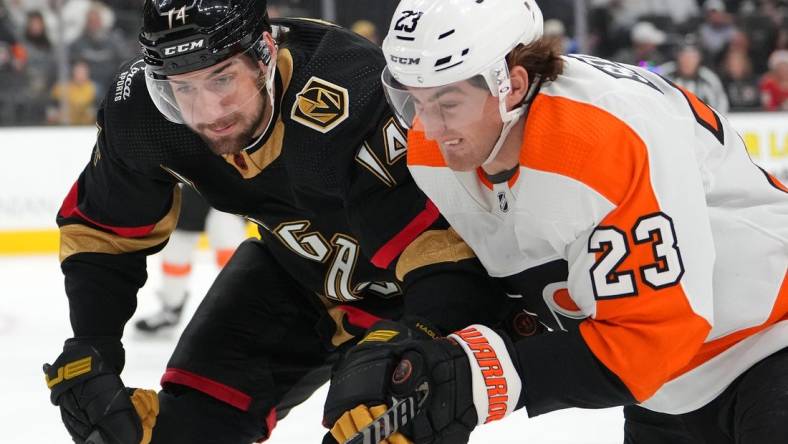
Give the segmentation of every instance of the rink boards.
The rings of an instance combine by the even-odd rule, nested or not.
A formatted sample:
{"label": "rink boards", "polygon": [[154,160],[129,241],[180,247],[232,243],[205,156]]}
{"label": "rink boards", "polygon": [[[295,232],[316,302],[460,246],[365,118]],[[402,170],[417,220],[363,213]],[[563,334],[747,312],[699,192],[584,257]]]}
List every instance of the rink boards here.
{"label": "rink boards", "polygon": [[[27,128],[0,128],[0,149],[3,155],[0,170],[0,255],[42,253],[55,253],[58,247],[58,236],[55,226],[55,215],[65,195],[89,160],[95,143],[96,128],[86,127],[31,127]],[[784,183],[788,183],[788,112],[771,113],[736,113],[728,116],[747,145],[751,158],[762,167],[775,175]],[[250,226],[250,236],[255,231]]]}

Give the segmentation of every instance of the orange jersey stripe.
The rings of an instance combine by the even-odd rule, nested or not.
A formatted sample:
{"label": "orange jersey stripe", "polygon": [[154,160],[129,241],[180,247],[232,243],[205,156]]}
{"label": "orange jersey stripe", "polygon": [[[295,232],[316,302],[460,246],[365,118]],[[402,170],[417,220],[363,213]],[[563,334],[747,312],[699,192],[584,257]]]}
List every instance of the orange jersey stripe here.
{"label": "orange jersey stripe", "polygon": [[685,88],[678,85],[673,85],[679,89],[688,101],[693,112],[697,118],[718,132],[720,128],[718,119],[710,107]]}
{"label": "orange jersey stripe", "polygon": [[784,192],[788,193],[788,187],[780,182],[774,175],[767,173],[766,174],[768,179],[771,184],[775,187]]}
{"label": "orange jersey stripe", "polygon": [[492,190],[493,190],[494,186],[494,184],[488,179],[483,170],[480,166],[479,168],[476,169],[477,175],[480,181],[487,189]]}
{"label": "orange jersey stripe", "polygon": [[215,256],[216,262],[218,267],[222,268],[228,263],[234,252],[236,248],[230,248],[226,249],[220,249],[216,250]]}
{"label": "orange jersey stripe", "polygon": [[[526,124],[524,145],[520,159],[522,166],[565,176],[583,183],[604,196],[617,207],[601,221],[600,226],[613,226],[626,234],[642,216],[661,212],[651,183],[647,148],[638,135],[620,119],[597,107],[560,97],[538,96],[531,111],[551,119],[529,119]],[[597,298],[595,318],[583,322],[580,327],[582,336],[597,358],[619,377],[639,401],[645,400],[690,360],[703,342],[710,328],[706,320],[694,313],[680,284],[656,289],[643,282],[638,269],[656,262],[651,242],[632,245],[630,253],[615,270],[631,272],[636,286],[636,294],[630,297]]]}
{"label": "orange jersey stripe", "polygon": [[191,273],[192,268],[191,264],[175,264],[166,262],[162,262],[162,270],[165,275],[178,277],[181,276],[185,276]]}

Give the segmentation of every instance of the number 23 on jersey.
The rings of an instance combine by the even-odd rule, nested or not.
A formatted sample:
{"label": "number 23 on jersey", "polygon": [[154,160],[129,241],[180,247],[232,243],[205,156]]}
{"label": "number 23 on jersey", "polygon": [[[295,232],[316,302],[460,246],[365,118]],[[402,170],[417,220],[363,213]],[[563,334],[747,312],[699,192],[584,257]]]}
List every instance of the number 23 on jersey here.
{"label": "number 23 on jersey", "polygon": [[607,226],[598,226],[589,237],[588,252],[596,255],[596,260],[590,271],[595,298],[600,299],[636,296],[641,284],[657,290],[678,284],[684,272],[684,268],[672,219],[661,211],[641,217],[626,232],[623,227]]}

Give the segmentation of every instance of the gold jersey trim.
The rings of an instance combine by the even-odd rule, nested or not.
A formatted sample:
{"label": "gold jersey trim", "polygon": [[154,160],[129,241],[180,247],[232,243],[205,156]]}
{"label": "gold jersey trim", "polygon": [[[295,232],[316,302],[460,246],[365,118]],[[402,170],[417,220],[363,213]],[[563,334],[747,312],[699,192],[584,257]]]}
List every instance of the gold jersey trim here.
{"label": "gold jersey trim", "polygon": [[354,336],[345,330],[343,320],[347,313],[338,306],[332,306],[327,309],[328,313],[333,320],[336,328],[334,334],[332,335],[331,342],[333,346],[337,347],[355,338]]}
{"label": "gold jersey trim", "polygon": [[62,262],[72,255],[80,253],[96,253],[119,254],[134,252],[153,247],[164,242],[174,230],[178,219],[181,203],[181,187],[175,187],[173,193],[173,203],[167,215],[157,223],[150,234],[141,238],[127,238],[79,224],[66,225],[60,228],[60,261]]}
{"label": "gold jersey trim", "polygon": [[396,266],[396,276],[401,281],[410,272],[418,268],[433,264],[445,262],[454,262],[475,257],[474,253],[452,228],[444,230],[430,230],[423,233],[408,246],[400,256]]}

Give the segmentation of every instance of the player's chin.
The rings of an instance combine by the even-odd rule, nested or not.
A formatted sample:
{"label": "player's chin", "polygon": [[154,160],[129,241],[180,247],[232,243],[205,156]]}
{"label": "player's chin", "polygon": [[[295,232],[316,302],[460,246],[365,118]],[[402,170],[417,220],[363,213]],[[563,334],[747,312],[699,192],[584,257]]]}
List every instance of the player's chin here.
{"label": "player's chin", "polygon": [[213,153],[221,156],[237,154],[242,150],[243,146],[238,137],[231,136],[211,138],[201,133],[203,139]]}
{"label": "player's chin", "polygon": [[443,155],[447,165],[452,171],[472,171],[482,164],[481,162],[469,153],[464,151],[444,151]]}

